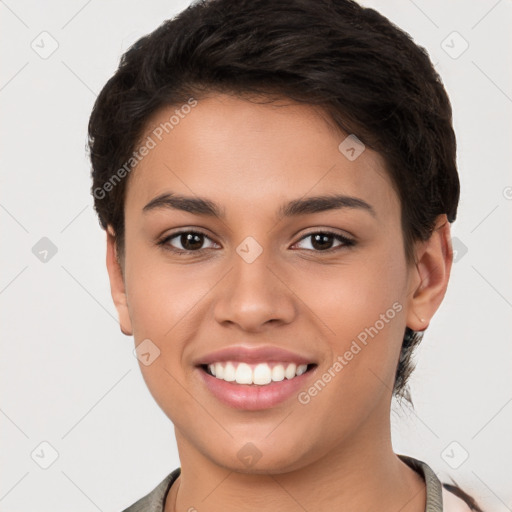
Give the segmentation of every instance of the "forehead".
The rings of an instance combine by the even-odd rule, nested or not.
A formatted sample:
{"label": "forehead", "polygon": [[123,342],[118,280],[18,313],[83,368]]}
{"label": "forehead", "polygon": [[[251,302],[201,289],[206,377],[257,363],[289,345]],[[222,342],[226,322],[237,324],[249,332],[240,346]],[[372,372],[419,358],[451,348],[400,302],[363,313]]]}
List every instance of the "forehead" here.
{"label": "forehead", "polygon": [[199,100],[194,107],[180,109],[180,105],[163,107],[150,118],[141,141],[152,147],[137,165],[130,175],[125,204],[126,208],[136,208],[141,214],[143,206],[156,196],[171,191],[186,195],[207,197],[243,211],[254,205],[259,209],[278,208],[284,201],[301,197],[336,193],[357,196],[372,204],[383,220],[386,216],[395,215],[399,204],[383,159],[379,154],[367,148],[354,160],[347,157],[343,150],[353,140],[333,126],[323,111],[313,106],[285,100],[268,103],[256,103],[233,96],[218,94]]}

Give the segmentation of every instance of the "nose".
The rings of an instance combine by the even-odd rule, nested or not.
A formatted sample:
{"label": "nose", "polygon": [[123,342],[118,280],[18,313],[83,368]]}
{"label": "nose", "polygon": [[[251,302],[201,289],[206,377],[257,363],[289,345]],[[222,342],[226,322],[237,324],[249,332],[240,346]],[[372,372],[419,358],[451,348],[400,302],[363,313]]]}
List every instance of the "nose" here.
{"label": "nose", "polygon": [[264,250],[255,260],[249,263],[236,253],[233,256],[231,269],[216,289],[216,298],[214,308],[214,317],[217,322],[226,326],[235,324],[241,330],[249,332],[262,332],[271,325],[283,325],[291,323],[297,314],[297,308],[286,274],[272,261]]}

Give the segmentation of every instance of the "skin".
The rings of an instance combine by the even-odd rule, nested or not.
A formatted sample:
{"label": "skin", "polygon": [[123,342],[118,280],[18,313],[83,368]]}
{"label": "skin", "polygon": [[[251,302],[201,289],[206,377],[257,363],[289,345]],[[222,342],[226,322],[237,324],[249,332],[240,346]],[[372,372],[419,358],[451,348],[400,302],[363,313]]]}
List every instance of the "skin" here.
{"label": "skin", "polygon": [[[174,425],[182,472],[166,499],[165,510],[243,511],[354,510],[424,511],[426,497],[423,479],[394,455],[391,444],[390,409],[395,370],[406,325],[415,330],[425,330],[445,295],[453,259],[449,226],[445,215],[440,215],[431,239],[415,245],[415,264],[406,264],[400,220],[400,204],[380,155],[367,148],[355,161],[349,161],[337,148],[347,135],[335,130],[317,107],[290,102],[258,104],[234,96],[215,94],[203,99],[138,165],[129,178],[125,206],[125,259],[118,263],[113,229],[109,226],[107,237],[107,265],[113,298],[124,334],[134,336],[136,346],[148,337],[162,352],[150,366],[139,365],[150,392]],[[403,308],[307,405],[293,397],[274,407],[258,411],[241,411],[220,403],[204,386],[192,361],[212,351],[239,343],[248,347],[277,346],[305,355],[318,364],[316,377],[328,370],[339,355],[345,353],[359,333],[376,322],[397,301]],[[276,218],[280,204],[297,199],[335,192],[363,199],[375,209],[375,217],[363,209],[345,208],[281,219]],[[181,195],[206,197],[226,211],[224,220],[172,209],[141,211],[156,196],[170,191]],[[183,227],[204,231],[203,251],[177,255],[155,243]],[[357,241],[351,248],[331,238],[333,251],[326,255],[307,235],[324,229],[344,235]],[[235,250],[250,235],[264,248],[262,254],[249,265]],[[247,468],[236,455],[250,441],[262,455],[255,464]],[[176,107],[169,107],[156,112],[147,124],[147,134],[171,116]],[[184,251],[179,236],[166,243]],[[309,379],[305,390],[317,379]]]}

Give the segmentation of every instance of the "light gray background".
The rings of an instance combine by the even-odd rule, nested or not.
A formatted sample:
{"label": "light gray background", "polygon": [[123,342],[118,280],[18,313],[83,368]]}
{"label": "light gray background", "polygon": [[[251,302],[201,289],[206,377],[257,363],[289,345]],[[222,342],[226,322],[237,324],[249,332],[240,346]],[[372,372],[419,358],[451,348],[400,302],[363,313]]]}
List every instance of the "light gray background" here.
{"label": "light gray background", "polygon": [[[2,430],[0,511],[120,511],[154,488],[179,463],[172,425],[150,396],[132,352],[134,341],[120,332],[105,270],[105,237],[92,208],[88,159],[85,150],[87,121],[96,95],[116,69],[120,56],[133,42],[188,5],[188,1],[8,1],[0,1],[1,65],[0,88],[1,150],[0,216],[2,233],[0,303],[2,343],[0,369],[2,392],[0,424]],[[451,228],[457,256],[446,298],[431,324],[417,353],[418,367],[411,381],[415,410],[396,407],[392,417],[395,450],[424,460],[447,482],[450,475],[491,511],[512,511],[512,463],[511,308],[512,176],[509,169],[511,160],[512,68],[510,60],[512,1],[381,0],[363,2],[381,11],[429,51],[451,97],[459,149],[458,160],[462,189],[458,218]],[[31,250],[42,237],[50,238],[58,252],[44,264]],[[46,60],[38,54],[51,49],[53,38],[59,46]],[[50,463],[53,449],[40,443],[48,442],[59,456],[46,470],[39,466]],[[464,47],[464,39],[470,47],[455,59]]]}

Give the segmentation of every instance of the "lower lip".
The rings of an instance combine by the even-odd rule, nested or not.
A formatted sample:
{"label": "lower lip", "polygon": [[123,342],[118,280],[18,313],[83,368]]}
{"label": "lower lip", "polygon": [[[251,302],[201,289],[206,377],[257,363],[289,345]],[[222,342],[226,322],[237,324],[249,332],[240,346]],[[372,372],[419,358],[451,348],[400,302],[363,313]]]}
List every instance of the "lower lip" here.
{"label": "lower lip", "polygon": [[279,382],[275,382],[265,385],[249,385],[239,384],[218,379],[205,371],[201,368],[197,368],[203,381],[208,389],[218,400],[227,405],[234,408],[246,410],[260,410],[270,408],[277,405],[298,393],[300,389],[304,387],[306,381],[316,371],[316,366],[303,374],[292,379],[285,379]]}

